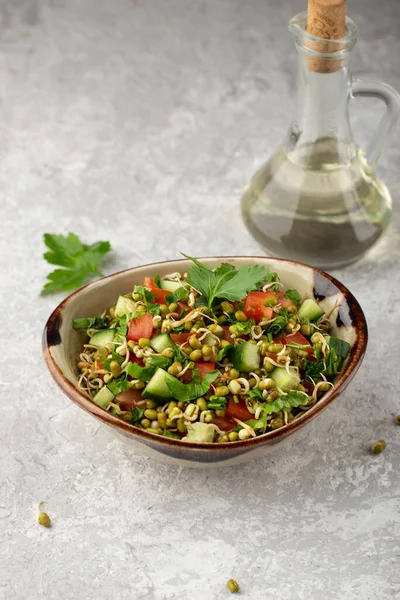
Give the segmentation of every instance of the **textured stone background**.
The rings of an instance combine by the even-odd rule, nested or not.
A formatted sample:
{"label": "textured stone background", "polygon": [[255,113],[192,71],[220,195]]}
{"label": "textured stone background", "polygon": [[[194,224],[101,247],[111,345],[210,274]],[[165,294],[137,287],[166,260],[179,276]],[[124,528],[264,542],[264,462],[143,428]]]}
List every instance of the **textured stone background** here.
{"label": "textured stone background", "polygon": [[[106,272],[177,256],[180,249],[194,255],[253,254],[260,251],[242,228],[238,205],[242,185],[282,139],[291,112],[296,58],[286,27],[289,17],[304,8],[304,1],[230,0],[1,0],[0,5],[0,66],[1,312],[2,318],[0,454],[0,597],[5,599],[106,600],[215,600],[230,597],[224,582],[232,576],[238,577],[245,598],[273,600],[386,600],[400,597],[400,533],[399,496],[400,430],[393,425],[393,414],[400,413],[398,355],[400,274],[399,145],[398,132],[380,168],[396,199],[392,230],[374,252],[357,265],[335,273],[358,297],[370,322],[370,347],[363,368],[347,393],[296,439],[270,457],[241,467],[215,471],[195,471],[159,465],[132,453],[58,391],[46,371],[41,357],[40,340],[44,321],[61,297],[38,298],[47,267],[41,257],[43,231],[76,232],[86,240],[110,239],[115,251]],[[359,26],[360,40],[353,58],[354,69],[400,87],[400,5],[397,0],[352,0],[349,12]],[[375,103],[358,102],[357,138],[367,139],[379,114]],[[44,498],[55,527],[48,531],[35,525],[35,501]],[[388,441],[387,452],[378,458],[368,455],[369,443],[382,437]]]}

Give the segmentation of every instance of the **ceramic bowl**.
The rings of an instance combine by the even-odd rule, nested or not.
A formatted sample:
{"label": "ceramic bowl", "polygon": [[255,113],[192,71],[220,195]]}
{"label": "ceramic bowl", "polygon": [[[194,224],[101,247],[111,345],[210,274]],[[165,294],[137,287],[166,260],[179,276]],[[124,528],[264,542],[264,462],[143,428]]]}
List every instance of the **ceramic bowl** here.
{"label": "ceramic bowl", "polygon": [[185,272],[192,263],[186,259],[151,264],[126,270],[98,280],[71,294],[53,311],[45,327],[43,338],[43,353],[48,368],[56,383],[72,401],[106,425],[135,451],[139,451],[152,457],[187,466],[227,466],[262,456],[315,419],[343,392],[356,373],[363,359],[367,344],[367,324],[361,307],[350,291],[332,276],[309,266],[288,260],[262,257],[217,257],[201,259],[209,268],[216,268],[224,259],[238,267],[250,264],[262,264],[277,272],[285,288],[296,288],[302,296],[307,294],[319,299],[324,310],[334,309],[331,315],[332,334],[349,342],[351,349],[343,370],[331,389],[315,406],[299,418],[277,430],[244,441],[216,444],[189,443],[153,434],[120,420],[98,406],[83,392],[77,388],[78,376],[76,365],[82,344],[85,339],[85,332],[76,331],[71,327],[72,318],[99,315],[107,308],[114,305],[119,294],[125,294],[131,292],[135,284],[142,284],[144,276],[165,275],[173,271]]}

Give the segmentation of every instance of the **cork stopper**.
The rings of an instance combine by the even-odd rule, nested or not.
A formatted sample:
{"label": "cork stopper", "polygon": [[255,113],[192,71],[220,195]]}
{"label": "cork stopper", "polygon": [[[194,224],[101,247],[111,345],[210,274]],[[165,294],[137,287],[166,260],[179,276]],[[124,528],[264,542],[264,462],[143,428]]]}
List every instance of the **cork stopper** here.
{"label": "cork stopper", "polygon": [[[316,37],[327,40],[334,40],[343,38],[346,34],[346,0],[308,0],[307,32]],[[308,66],[311,70],[322,73],[329,73],[337,71],[341,68],[340,60],[330,58],[316,57],[308,57]],[[327,42],[308,41],[306,46],[315,51],[321,53],[331,53],[340,50],[340,45]]]}

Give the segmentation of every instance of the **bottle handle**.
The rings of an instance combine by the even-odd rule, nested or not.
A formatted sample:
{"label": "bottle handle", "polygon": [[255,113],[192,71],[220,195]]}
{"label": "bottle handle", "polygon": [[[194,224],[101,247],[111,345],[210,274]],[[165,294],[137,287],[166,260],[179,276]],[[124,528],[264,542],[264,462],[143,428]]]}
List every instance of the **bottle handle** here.
{"label": "bottle handle", "polygon": [[395,89],[388,85],[379,81],[368,81],[355,78],[352,82],[351,87],[352,96],[371,97],[380,99],[386,104],[386,111],[382,118],[376,131],[366,151],[366,157],[369,164],[375,167],[385,150],[390,137],[393,133],[397,123],[400,118],[400,96]]}

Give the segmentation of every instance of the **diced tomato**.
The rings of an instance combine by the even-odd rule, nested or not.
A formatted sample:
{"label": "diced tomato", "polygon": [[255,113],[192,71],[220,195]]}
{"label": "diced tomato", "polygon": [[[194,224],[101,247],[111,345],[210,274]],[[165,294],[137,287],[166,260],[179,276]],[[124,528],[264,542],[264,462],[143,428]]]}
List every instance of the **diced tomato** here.
{"label": "diced tomato", "polygon": [[188,341],[189,338],[195,334],[189,332],[187,333],[175,333],[170,334],[171,339],[172,339],[175,344],[180,345]]}
{"label": "diced tomato", "polygon": [[225,325],[222,326],[223,332],[223,339],[229,342],[229,343],[233,343],[234,339],[234,337],[233,339],[229,330],[229,326]]}
{"label": "diced tomato", "polygon": [[264,305],[265,300],[276,297],[276,294],[273,292],[249,292],[246,298],[243,305],[243,310],[247,317],[254,319],[257,323],[263,320],[268,320],[272,318],[273,310],[272,308]]}
{"label": "diced tomato", "polygon": [[157,287],[155,283],[155,282],[154,278],[146,276],[145,275],[143,285],[146,287]]}
{"label": "diced tomato", "polygon": [[[213,362],[195,362],[194,365],[194,369],[198,369],[202,378],[204,377],[206,373],[215,370],[215,363]],[[192,380],[192,370],[188,369],[183,375],[180,379],[186,383],[190,383]]]}
{"label": "diced tomato", "polygon": [[195,367],[194,368],[198,369],[200,373],[201,377],[204,377],[207,372],[214,371],[216,367],[214,362],[196,362],[194,363]]}
{"label": "diced tomato", "polygon": [[189,310],[189,306],[185,302],[179,301],[178,304],[179,309],[179,313],[181,313],[185,311]]}
{"label": "diced tomato", "polygon": [[284,308],[287,308],[293,305],[293,302],[284,296],[284,292],[278,292],[276,295],[277,301],[279,305]]}
{"label": "diced tomato", "polygon": [[121,409],[126,411],[131,410],[136,406],[144,405],[144,400],[142,396],[140,390],[135,389],[131,388],[128,391],[122,392],[116,396],[116,401],[118,402]]}
{"label": "diced tomato", "polygon": [[212,423],[218,426],[222,431],[229,432],[233,430],[236,426],[236,422],[231,419],[228,417],[214,417],[211,422]]}
{"label": "diced tomato", "polygon": [[302,380],[301,383],[306,390],[309,395],[313,395],[312,394],[314,390],[314,385],[310,382],[306,380]]}
{"label": "diced tomato", "polygon": [[137,364],[140,366],[144,366],[144,363],[142,359],[137,357],[136,357],[134,353],[130,353],[129,357],[129,361],[133,363]]}
{"label": "diced tomato", "polygon": [[238,403],[235,402],[232,396],[230,396],[226,408],[226,416],[239,419],[239,420],[244,421],[254,418],[254,416],[248,410],[244,400],[240,398]]}
{"label": "diced tomato", "polygon": [[[95,366],[97,370],[102,370],[104,369],[99,360],[96,360],[95,362]],[[103,380],[105,373],[103,374],[98,374],[97,376],[101,379]]]}
{"label": "diced tomato", "polygon": [[150,314],[146,313],[140,317],[133,319],[129,322],[128,335],[128,340],[139,341],[140,338],[144,338],[151,339],[153,332],[153,318]]}
{"label": "diced tomato", "polygon": [[170,292],[157,287],[153,278],[149,277],[145,277],[144,280],[144,284],[143,282],[144,287],[149,288],[152,294],[155,296],[154,303],[164,304],[166,303],[165,298]]}
{"label": "diced tomato", "polygon": [[285,338],[285,343],[290,343],[290,342],[302,345],[310,345],[310,341],[302,334],[299,332],[294,333],[296,334],[288,335],[281,336]]}
{"label": "diced tomato", "polygon": [[153,287],[151,289],[151,293],[155,296],[154,303],[162,304],[166,304],[166,302],[165,298],[170,292],[166,290],[162,290],[161,288]]}
{"label": "diced tomato", "polygon": [[290,335],[286,335],[280,334],[275,338],[274,342],[278,343],[287,344],[293,343],[303,345],[310,345],[310,347],[303,349],[309,354],[308,359],[315,362],[315,358],[313,353],[313,349],[309,341],[299,332],[294,333],[296,334]]}

